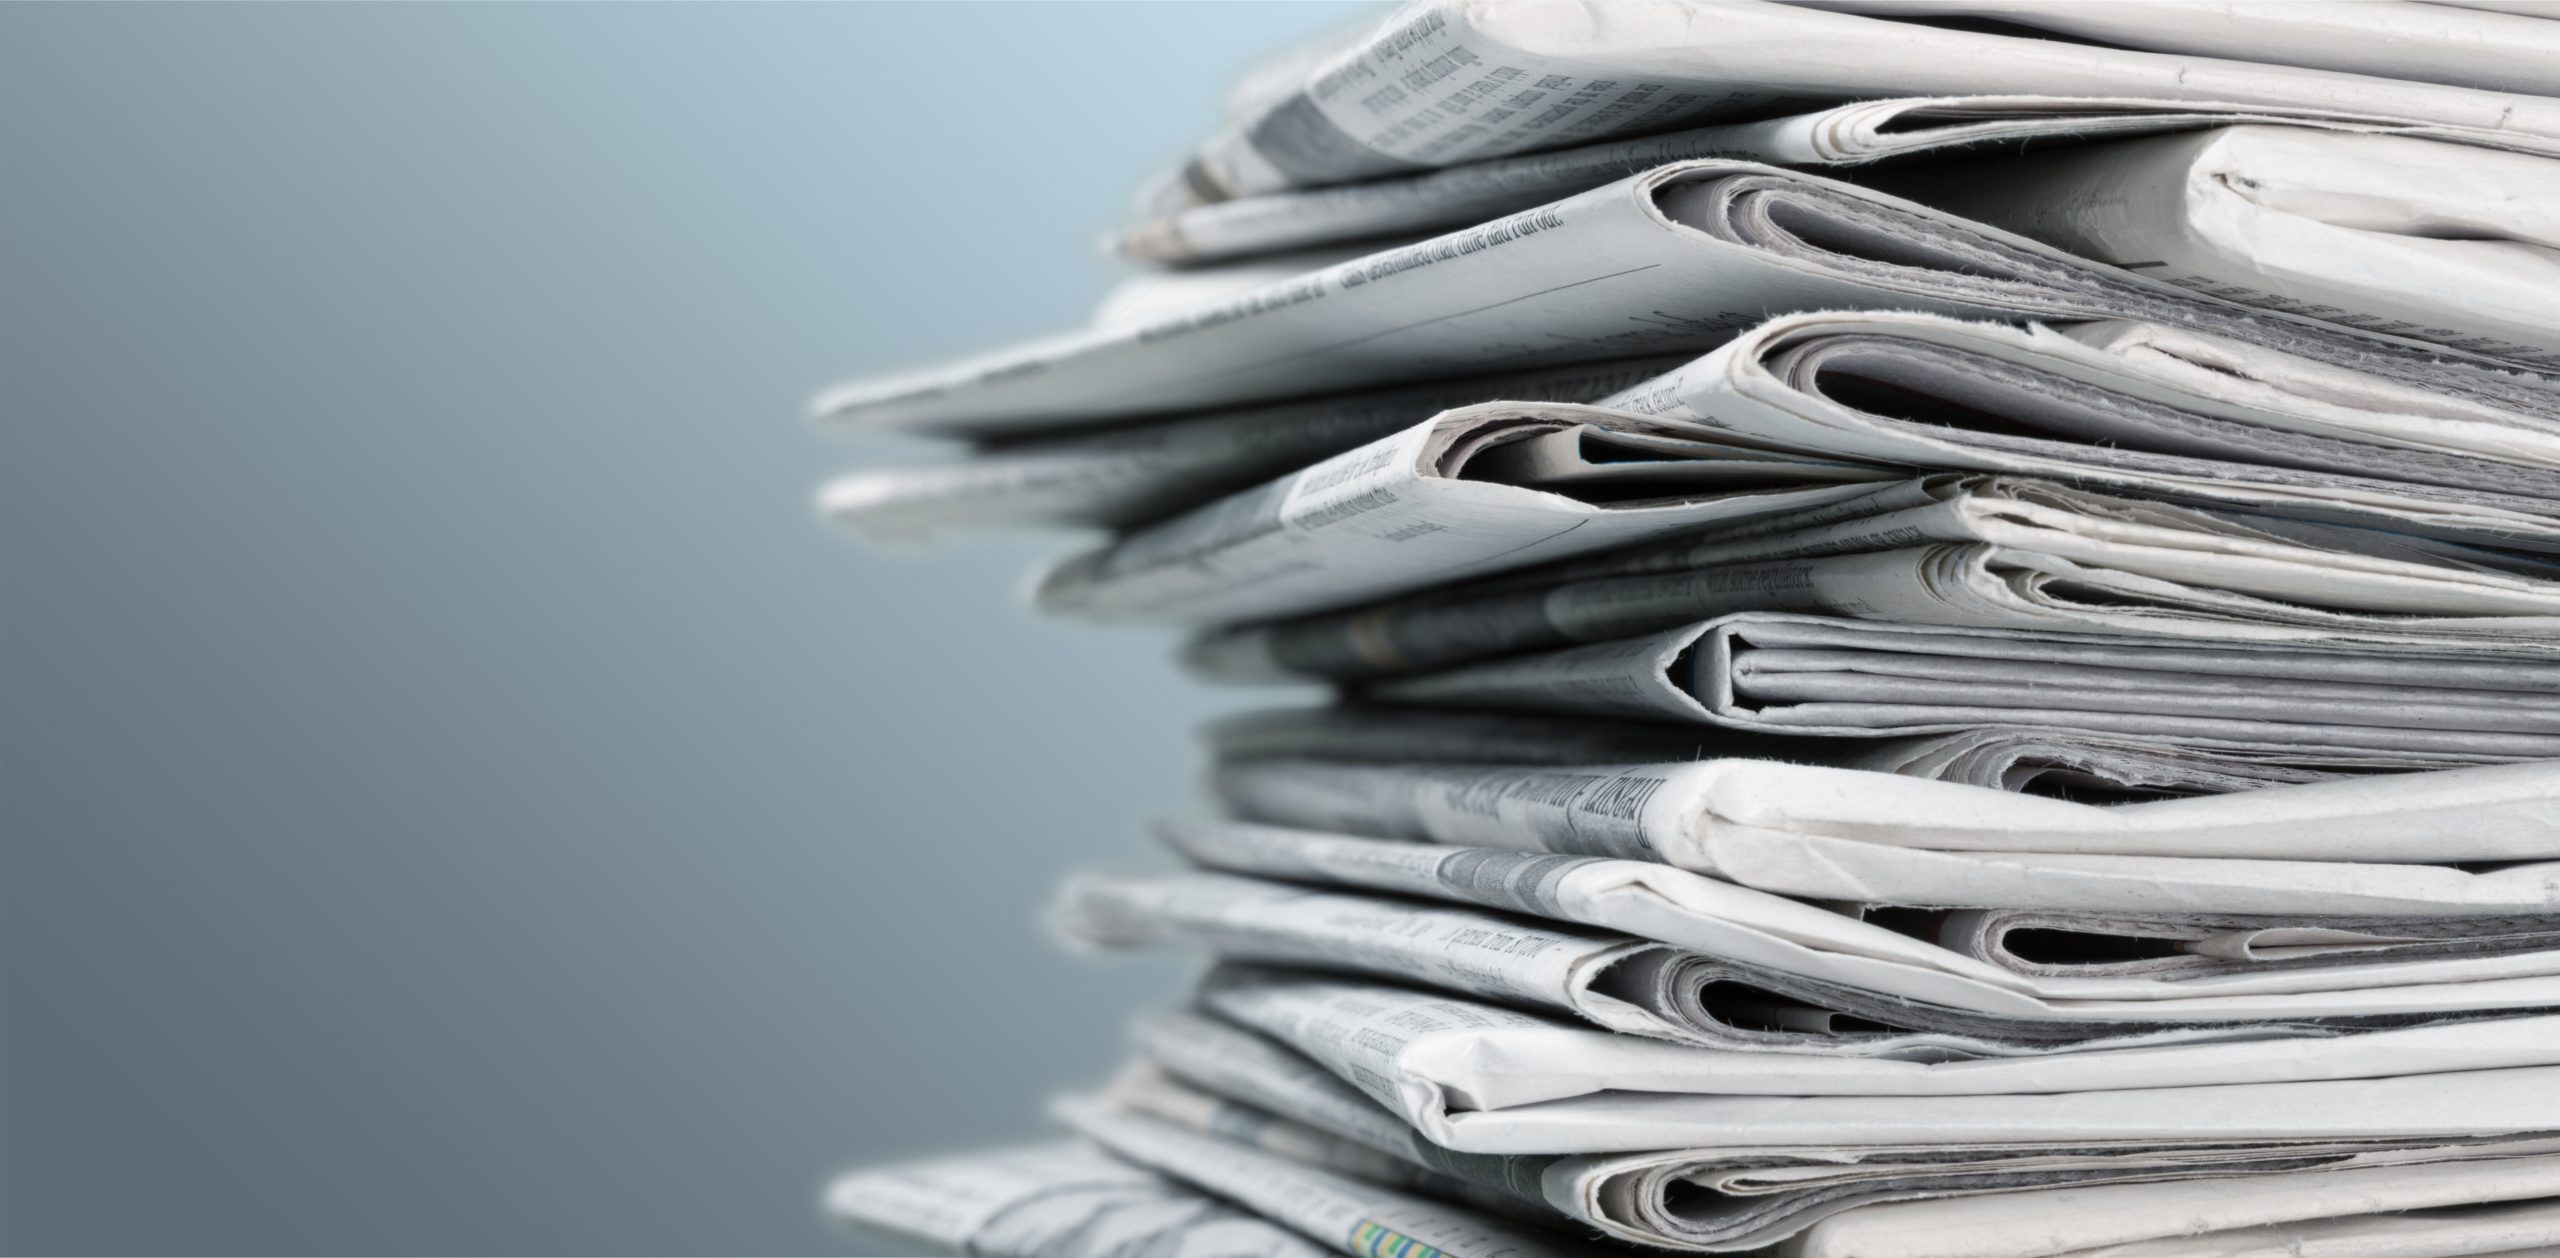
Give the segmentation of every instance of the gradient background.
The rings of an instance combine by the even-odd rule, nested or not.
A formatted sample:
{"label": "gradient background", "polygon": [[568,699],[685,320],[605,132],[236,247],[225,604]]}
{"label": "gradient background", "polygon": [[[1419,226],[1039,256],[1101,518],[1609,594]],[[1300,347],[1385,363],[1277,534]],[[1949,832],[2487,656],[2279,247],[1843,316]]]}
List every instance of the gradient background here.
{"label": "gradient background", "polygon": [[[0,433],[0,719],[0,1247],[32,1252],[805,1252],[899,1244],[829,1231],[813,1202],[839,1165],[1030,1135],[1044,1094],[1109,1069],[1127,1010],[1168,993],[1183,967],[1058,957],[1029,920],[1058,874],[1081,860],[1151,861],[1130,822],[1187,796],[1191,722],[1235,701],[1178,685],[1157,637],[1031,623],[1013,600],[1019,573],[1057,539],[1010,539],[910,557],[859,552],[813,522],[810,491],[830,469],[904,450],[827,441],[799,418],[817,386],[1073,323],[1110,276],[1093,245],[1139,180],[1211,127],[1218,88],[1243,60],[1350,16],[1333,6],[46,6],[0,5]],[[937,85],[945,66],[994,87],[975,97]]]}

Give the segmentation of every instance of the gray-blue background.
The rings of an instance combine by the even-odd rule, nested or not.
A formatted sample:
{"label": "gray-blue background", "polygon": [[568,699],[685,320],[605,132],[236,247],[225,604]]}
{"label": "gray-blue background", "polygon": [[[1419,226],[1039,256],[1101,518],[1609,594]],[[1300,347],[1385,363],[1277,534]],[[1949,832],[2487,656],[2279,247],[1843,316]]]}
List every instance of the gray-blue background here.
{"label": "gray-blue background", "polygon": [[1203,132],[1233,66],[1345,15],[1318,6],[44,6],[0,5],[0,353],[0,651],[5,857],[0,857],[0,1244],[23,1251],[791,1252],[844,1246],[812,1209],[825,1174],[847,1162],[1025,1135],[1045,1092],[1108,1068],[1124,1011],[1167,990],[1177,966],[1088,964],[1052,955],[1028,919],[1059,872],[1085,858],[1150,859],[1128,823],[1187,791],[1187,725],[1221,701],[1177,685],[1154,638],[1035,624],[1015,609],[1018,572],[1049,546],[1022,539],[906,558],[860,553],[812,522],[811,486],[858,455],[799,420],[804,396],[831,380],[1069,324],[1108,278],[1092,246],[1139,178]]}

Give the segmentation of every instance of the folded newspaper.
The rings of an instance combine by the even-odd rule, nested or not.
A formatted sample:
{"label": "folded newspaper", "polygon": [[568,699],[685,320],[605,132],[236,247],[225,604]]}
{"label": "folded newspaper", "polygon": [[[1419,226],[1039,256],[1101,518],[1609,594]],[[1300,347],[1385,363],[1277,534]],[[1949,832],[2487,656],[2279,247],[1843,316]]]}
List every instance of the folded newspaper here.
{"label": "folded newspaper", "polygon": [[1944,627],[2087,632],[2232,642],[2448,648],[2533,660],[2560,654],[2560,595],[2547,560],[2396,535],[2178,507],[2009,478],[1935,476],[1893,483],[1818,510],[1768,517],[1749,525],[1340,610],[1206,631],[1186,646],[1183,659],[1199,675],[1233,681],[1373,678],[1572,644],[1637,636],[1738,612],[1791,612]]}
{"label": "folded newspaper", "polygon": [[1160,420],[1094,432],[1023,438],[973,449],[966,458],[921,465],[866,469],[838,478],[820,492],[820,509],[831,519],[865,538],[886,542],[929,540],[956,532],[1011,526],[1125,529],[1159,520],[1410,427],[1444,410],[1500,400],[1532,402],[1590,402],[1619,392],[1681,364],[1686,356],[1658,356],[1520,372],[1491,373],[1414,386]]}
{"label": "folded newspaper", "polygon": [[1536,209],[1330,267],[1133,328],[1097,327],[919,373],[845,385],[820,396],[815,409],[829,423],[976,436],[1019,433],[1376,386],[1463,373],[1708,348],[1770,315],[1809,310],[1896,308],[2002,320],[2137,319],[2194,329],[2488,403],[2554,412],[2560,405],[2549,385],[2500,369],[2493,358],[2282,313],[2252,310],[1842,181],[1747,162],[1701,160],[1671,163]]}
{"label": "folded newspaper", "polygon": [[2456,767],[2476,759],[2396,752],[2386,754],[2301,748],[2273,752],[2202,746],[2192,737],[2175,740],[2066,733],[2048,727],[1984,725],[1945,734],[1884,738],[1808,737],[1612,719],[1552,717],[1386,705],[1345,705],[1253,711],[1214,722],[1203,731],[1206,747],[1221,759],[1399,760],[1550,765],[1677,761],[1719,756],[1752,756],[1879,771],[2021,792],[2123,800],[2144,796],[2217,793],[2380,772]]}
{"label": "folded newspaper", "polygon": [[[2130,16],[2124,25],[2080,21],[2070,33],[2097,42],[2065,43],[1747,0],[1621,0],[1605,5],[1567,5],[1528,0],[1431,0],[1410,5],[1305,69],[1293,91],[1272,94],[1200,151],[1173,186],[1199,200],[1366,179],[1722,118],[1768,117],[1806,104],[1883,97],[1990,94],[2138,98],[2344,111],[2552,139],[2560,130],[2560,74],[2553,71],[2553,34],[2537,19],[2438,7],[2320,4],[2031,6],[2052,16],[2087,7]],[[2449,77],[2480,86],[2438,86]]]}
{"label": "folded newspaper", "polygon": [[2046,153],[1974,159],[1870,176],[1887,189],[2128,269],[2232,300],[2438,343],[2539,369],[2560,368],[2560,160],[2447,145],[2417,138],[2249,126],[2114,142]]}
{"label": "folded newspaper", "polygon": [[[1904,314],[1786,316],[1762,325],[1708,356],[1590,407],[1489,405],[1459,409],[1068,559],[1042,578],[1038,599],[1047,610],[1111,619],[1229,620],[1288,614],[1757,516],[1804,522],[1803,509],[1858,498],[1853,486],[1910,467],[2041,475],[2230,509],[2394,530],[2481,546],[2547,551],[2560,546],[2560,422],[2437,400],[2414,388],[2152,325],[2102,324],[2073,335]],[[2248,361],[2255,391],[2221,364]]]}
{"label": "folded newspaper", "polygon": [[2282,786],[2243,793],[2104,806],[1856,770],[1744,758],[1681,763],[1540,769],[1514,765],[1259,760],[1222,766],[1214,777],[1219,796],[1243,818],[1340,833],[1663,862],[1763,890],[1815,899],[1959,907],[2270,914],[2494,915],[2550,913],[2560,902],[2560,762],[2542,761]]}
{"label": "folded newspaper", "polygon": [[2364,752],[2377,758],[2404,755],[2425,766],[2560,757],[2560,661],[2522,660],[2442,648],[2295,647],[2269,643],[2175,644],[2130,636],[1947,628],[1769,613],[1744,613],[1640,638],[1524,656],[1376,684],[1362,692],[1369,700],[1502,710],[1701,721],[1748,732],[1853,737],[1954,733],[1988,726],[2035,726],[2091,735],[2127,735],[2179,746],[2259,752]]}
{"label": "folded newspaper", "polygon": [[1115,247],[1133,258],[1171,264],[1197,264],[1462,226],[1525,210],[1666,162],[1703,158],[1737,159],[1791,167],[1848,167],[1992,151],[2039,152],[2056,145],[2236,126],[2285,126],[2351,135],[2404,136],[2560,158],[2560,142],[2522,134],[2306,108],[2134,98],[2031,96],[1951,96],[1859,101],[1774,120],[1719,125],[1480,162],[1369,182],[1279,192],[1189,205],[1149,219],[1119,235]]}
{"label": "folded newspaper", "polygon": [[1173,1258],[1314,1258],[1329,1251],[1297,1233],[1078,1143],[1062,1141],[845,1173],[828,1187],[828,1212],[845,1223],[895,1232],[959,1252],[1003,1258],[1105,1258],[1142,1252]]}
{"label": "folded newspaper", "polygon": [[1263,1036],[1212,1017],[1171,1012],[1144,1020],[1139,1029],[1141,1052],[1154,1069],[1115,1084],[1111,1098],[1124,1107],[1324,1164],[1359,1166],[1380,1151],[1420,1172],[1470,1184],[1474,1200],[1495,1193],[1546,1207],[1614,1238],[1645,1245],[1714,1252],[1753,1248],[1787,1238],[1827,1217],[1874,1203],[2175,1179],[2200,1174],[2253,1177],[2539,1156],[2560,1150],[2549,1138],[2478,1138],[2435,1144],[2393,1139],[2142,1144],[2048,1147],[2012,1144],[1934,1146],[1688,1150],[1628,1155],[1487,1155],[1449,1151],[1312,1060]]}

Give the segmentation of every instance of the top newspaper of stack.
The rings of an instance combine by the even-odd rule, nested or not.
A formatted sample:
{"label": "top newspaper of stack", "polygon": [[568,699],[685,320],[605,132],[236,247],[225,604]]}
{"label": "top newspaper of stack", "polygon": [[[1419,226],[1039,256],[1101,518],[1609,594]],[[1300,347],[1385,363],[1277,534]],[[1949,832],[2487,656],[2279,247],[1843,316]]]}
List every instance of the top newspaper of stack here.
{"label": "top newspaper of stack", "polygon": [[[2537,18],[2419,4],[2021,3],[2011,0],[1778,4],[1752,0],[1616,0],[1603,6],[1536,0],[1438,0],[1406,6],[1368,36],[1311,65],[1295,82],[1263,91],[1169,183],[1166,200],[1208,200],[1374,178],[1706,122],[1775,116],[1857,99],[1999,93],[2061,97],[2122,97],[2335,111],[2551,138],[2560,121],[2559,31]],[[1945,28],[1924,23],[1953,17],[2040,29],[2058,40]]]}
{"label": "top newspaper of stack", "polygon": [[[975,437],[1032,432],[1470,373],[1711,348],[1772,315],[1818,310],[1908,310],[2005,322],[2132,319],[2204,333],[2512,409],[2560,414],[2560,390],[2518,370],[2560,352],[2560,310],[2536,309],[2504,325],[2497,345],[2464,347],[2244,304],[2233,293],[2203,294],[1869,188],[1741,160],[1672,162],[1562,200],[1411,245],[1384,250],[1133,327],[1098,327],[932,370],[840,386],[816,403],[828,422]],[[2462,284],[2466,263],[2430,266],[2427,284]],[[2514,265],[2502,254],[2466,264],[2488,276]]]}

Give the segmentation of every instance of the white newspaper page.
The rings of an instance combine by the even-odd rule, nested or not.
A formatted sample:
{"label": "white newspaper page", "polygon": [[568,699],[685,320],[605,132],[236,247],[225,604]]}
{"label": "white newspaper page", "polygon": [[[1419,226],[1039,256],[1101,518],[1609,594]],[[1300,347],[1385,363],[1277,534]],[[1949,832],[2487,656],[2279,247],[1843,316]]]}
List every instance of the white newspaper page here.
{"label": "white newspaper page", "polygon": [[[2560,1096],[2543,1096],[2560,1067],[2539,1065],[2467,1067],[2466,1063],[2548,1056],[2548,1029],[2513,1020],[2365,1032],[2356,1036],[2165,1044],[2152,1047],[1935,1062],[1762,1051],[1722,1052],[1566,1027],[1463,998],[1355,980],[1229,966],[1211,974],[1200,994],[1205,1008],[1310,1058],[1404,1118],[1437,1145],[1475,1154],[1541,1154],[1798,1147],[2336,1139],[2444,1139],[2560,1130]],[[2299,1055],[2306,1069],[2288,1076],[2284,1063]],[[2482,1042],[2471,1049],[2445,1043],[2467,1035]],[[2254,1082],[2196,1082],[2218,1076]]]}
{"label": "white newspaper page", "polygon": [[952,1251],[1001,1258],[1309,1258],[1330,1252],[1299,1235],[1080,1144],[1060,1141],[852,1171],[833,1182],[825,1193],[828,1213],[841,1221],[918,1238]]}
{"label": "white newspaper page", "polygon": [[1372,1185],[1192,1131],[1154,1117],[1122,1111],[1096,1100],[1062,1102],[1058,1111],[1069,1124],[1116,1155],[1235,1202],[1343,1253],[1365,1258],[1384,1253],[1407,1253],[1418,1244],[1450,1258],[1541,1258],[1589,1253],[1589,1247],[1562,1237],[1552,1237],[1460,1207]]}
{"label": "white newspaper page", "polygon": [[1678,764],[1543,769],[1517,766],[1256,761],[1219,767],[1214,786],[1227,805],[1243,818],[1349,834],[1657,861],[1779,894],[1846,902],[1971,907],[2285,915],[2331,913],[2424,916],[2551,913],[2560,907],[2559,763],[2537,762],[2320,782],[2241,793],[2102,806],[1893,775],[1768,761],[1727,759]]}
{"label": "white newspaper page", "polygon": [[2141,494],[2511,546],[2547,547],[2560,506],[2560,422],[2531,411],[2447,400],[2410,385],[2188,330],[2122,321],[2064,331],[1980,324],[1914,314],[1863,312],[1773,318],[1704,358],[1599,404],[1774,448],[1895,465],[2050,476]]}
{"label": "white newspaper page", "polygon": [[2025,0],[1787,0],[1812,7],[1890,18],[1937,17],[1981,18],[2027,26],[2118,47],[2309,67],[2422,83],[2436,83],[2549,97],[2560,94],[2560,30],[2541,20],[2422,4],[2339,2],[2331,0],[2237,4],[2213,0],[2080,0],[2064,5]]}
{"label": "white newspaper page", "polygon": [[2389,1213],[2353,1215],[2222,1230],[2199,1235],[2130,1242],[2073,1251],[2065,1258],[2466,1258],[2473,1255],[2530,1258],[2560,1250],[2560,1200],[2544,1199],[2489,1205],[2454,1205]]}
{"label": "white newspaper page", "polygon": [[[1160,826],[1165,842],[1198,865],[1234,873],[1480,905],[1662,943],[1746,967],[1948,1008],[2018,1018],[2139,1022],[2366,1017],[2432,1012],[2534,1008],[2560,995],[2548,981],[2560,968],[2547,946],[2494,955],[2349,957],[2335,965],[2087,968],[2006,964],[1980,936],[2021,916],[2049,921],[2067,916],[2047,910],[1943,912],[1917,923],[1925,933],[1879,924],[1912,919],[1911,911],[1843,912],[1645,862],[1377,840],[1240,823],[1186,820]],[[2427,919],[2379,919],[2421,929]]]}
{"label": "white newspaper page", "polygon": [[2234,305],[1841,182],[1742,161],[1674,162],[1563,201],[1332,267],[1132,329],[1094,329],[924,372],[846,385],[821,396],[815,409],[829,423],[974,435],[1026,432],[1371,387],[1499,367],[1506,370],[1710,347],[1772,314],[1819,309],[1898,308],[1998,320],[2132,318],[2197,328],[2467,396],[2551,406],[2549,396],[2481,358]]}
{"label": "white newspaper page", "polygon": [[1934,476],[1893,484],[1826,508],[1357,607],[1207,631],[1185,647],[1184,663],[1202,676],[1235,682],[1315,677],[1349,682],[1435,669],[1502,655],[1641,636],[1738,612],[1800,613],[1905,624],[2010,630],[2056,630],[2198,640],[2470,650],[2513,659],[2550,659],[2560,638],[2560,600],[2548,560],[2391,534],[2184,508],[2019,479]]}
{"label": "white newspaper page", "polygon": [[[2327,133],[2293,128],[2244,126],[2032,154],[1981,158],[1872,176],[1884,187],[2158,279],[2241,302],[2451,346],[2548,372],[2560,363],[2560,160],[2397,136]],[[2001,187],[1995,196],[1982,185],[1995,175]]]}
{"label": "white newspaper page", "polygon": [[1581,715],[1696,720],[1748,731],[1843,737],[1948,733],[1988,726],[2030,725],[2220,749],[2368,751],[2428,765],[2560,757],[2560,662],[2508,660],[2443,649],[2294,648],[2265,643],[2183,644],[2105,635],[1964,630],[1765,613],[1730,616],[1645,637],[1515,657],[1373,685],[1362,692],[1368,700]]}
{"label": "white newspaper page", "polygon": [[[2345,1170],[2273,1179],[2198,1179],[2152,1184],[2111,1185],[1989,1197],[1884,1204],[1845,1213],[1819,1223],[1790,1247],[1800,1258],[2042,1258],[2124,1253],[2104,1247],[2158,1243],[2132,1253],[2215,1254],[2215,1233],[2303,1220],[2373,1216],[2500,1202],[2523,1202],[2560,1195],[2560,1155],[2502,1160]],[[2549,1228],[2548,1210],[2533,1227]],[[2380,1253],[2412,1252],[2388,1247]]]}
{"label": "white newspaper page", "polygon": [[1160,520],[1410,427],[1444,410],[1497,400],[1586,402],[1621,391],[1679,365],[1685,356],[1658,356],[1521,372],[1497,372],[1397,389],[1209,413],[1084,433],[1029,438],[976,449],[963,458],[919,466],[869,468],[840,477],[820,491],[820,509],[827,517],[866,540],[883,543],[931,541],[964,531],[1011,527],[1131,528]]}
{"label": "white newspaper page", "polygon": [[[1043,611],[1102,620],[1198,621],[1288,614],[1388,595],[1458,577],[1593,552],[1670,533],[1786,513],[1856,498],[1892,473],[1853,463],[1779,455],[1693,438],[1694,429],[1563,404],[1532,407],[1493,403],[1452,412],[1062,561],[1042,576],[1034,598]],[[1477,465],[1543,434],[1570,431],[1586,423],[1607,423],[1613,431],[1666,440],[1693,494],[1620,504],[1515,484],[1478,472]]]}
{"label": "white newspaper page", "polygon": [[[2544,93],[2497,92],[2262,62],[2308,51],[2317,59],[2335,59],[2342,41],[2261,40],[2248,60],[2146,52],[1938,28],[1748,0],[1624,0],[1604,6],[1571,6],[1528,0],[1441,0],[1410,5],[1382,22],[1371,36],[1309,71],[1297,92],[1256,109],[1201,150],[1181,180],[1202,200],[1366,179],[1709,121],[1780,114],[1811,105],[1865,98],[1999,93],[2059,96],[2120,96],[2339,110],[2543,136],[2560,135],[2560,104]],[[2398,57],[2395,39],[2369,30],[2352,41],[2367,51]],[[2453,13],[2435,19],[2446,29],[2495,20]]]}
{"label": "white newspaper page", "polygon": [[2276,1142],[2063,1148],[2009,1145],[1855,1149],[1777,1148],[1567,1158],[1465,1154],[1443,1148],[1314,1062],[1261,1036],[1218,1020],[1191,1014],[1164,1014],[1140,1024],[1142,1051],[1168,1076],[1145,1097],[1123,1096],[1124,1103],[1187,1125],[1265,1144],[1260,1134],[1295,1128],[1283,1113],[1333,1136],[1400,1158],[1420,1173],[1459,1177],[1483,1201],[1534,1201],[1623,1241],[1715,1253],[1779,1242],[1825,1216],[1870,1203],[2196,1176],[2261,1175],[2537,1155],[2554,1151],[2549,1140]]}
{"label": "white newspaper page", "polygon": [[1777,120],[1719,125],[1479,162],[1362,183],[1286,191],[1184,206],[1130,228],[1115,243],[1125,256],[1163,263],[1200,263],[1462,226],[1535,207],[1667,162],[1703,158],[1737,159],[1793,167],[1845,166],[1922,156],[1940,157],[1974,149],[2016,151],[2094,140],[2242,125],[2298,126],[2360,134],[2409,135],[2487,148],[2560,156],[2560,140],[2332,111],[2132,98],[1969,96],[1860,101]]}
{"label": "white newspaper page", "polygon": [[1947,734],[1875,739],[1804,737],[1616,718],[1590,719],[1355,703],[1246,712],[1210,724],[1203,740],[1215,757],[1227,760],[1310,758],[1355,761],[1407,760],[1540,765],[1631,763],[1741,756],[1835,765],[2027,793],[2125,799],[2223,793],[2391,771],[2459,767],[2478,758],[2298,748],[2275,751],[2204,748],[2158,740],[2079,734],[2034,727],[1978,727]]}

